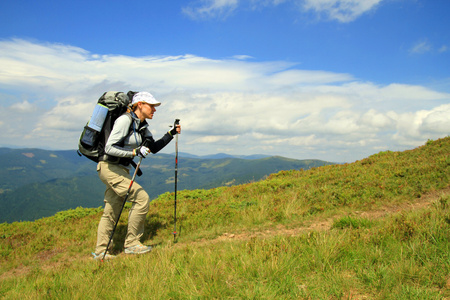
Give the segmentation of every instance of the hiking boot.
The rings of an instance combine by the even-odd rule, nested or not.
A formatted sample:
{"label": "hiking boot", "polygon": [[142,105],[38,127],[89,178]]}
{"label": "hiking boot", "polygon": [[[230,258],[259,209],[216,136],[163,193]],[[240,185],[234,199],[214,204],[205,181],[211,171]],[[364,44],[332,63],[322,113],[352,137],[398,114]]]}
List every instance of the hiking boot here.
{"label": "hiking boot", "polygon": [[[92,253],[94,261],[95,260],[102,260],[103,258],[104,253],[102,253],[98,255],[94,253]],[[107,253],[104,258],[104,260],[108,260],[116,258],[116,256],[112,255],[111,255]]]}
{"label": "hiking boot", "polygon": [[125,248],[125,254],[143,254],[151,251],[152,247],[150,246],[145,246],[141,244],[134,246]]}

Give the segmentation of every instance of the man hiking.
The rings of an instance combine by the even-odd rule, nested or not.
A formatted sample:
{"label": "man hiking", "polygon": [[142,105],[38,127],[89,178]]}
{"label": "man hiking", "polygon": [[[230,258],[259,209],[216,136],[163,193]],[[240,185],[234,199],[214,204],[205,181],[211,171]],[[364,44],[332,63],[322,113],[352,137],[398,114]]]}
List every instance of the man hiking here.
{"label": "man hiking", "polygon": [[130,196],[125,199],[131,202],[132,206],[129,212],[127,232],[124,245],[125,254],[142,254],[150,251],[152,247],[143,245],[140,241],[144,232],[145,219],[149,209],[150,198],[144,189],[137,183],[130,184],[132,180],[130,173],[130,165],[134,157],[145,158],[150,152],[157,153],[169,143],[175,135],[181,132],[181,125],[176,125],[160,139],[155,142],[145,119],[152,119],[157,107],[162,104],[147,92],[129,92],[128,95],[132,97],[130,106],[126,113],[117,118],[105,146],[105,155],[99,158],[97,169],[100,178],[106,186],[104,201],[105,205],[104,211],[98,226],[97,243],[94,254],[94,259],[110,259],[115,257],[107,252],[108,244],[112,244],[109,240],[115,224],[123,206],[126,194]]}

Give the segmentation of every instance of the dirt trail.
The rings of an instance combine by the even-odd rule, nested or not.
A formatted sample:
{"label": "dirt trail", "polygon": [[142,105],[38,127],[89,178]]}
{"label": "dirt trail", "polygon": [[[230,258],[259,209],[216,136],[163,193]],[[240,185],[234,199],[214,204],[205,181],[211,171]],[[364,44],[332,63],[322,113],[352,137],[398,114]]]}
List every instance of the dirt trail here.
{"label": "dirt trail", "polygon": [[[229,240],[247,240],[253,238],[262,238],[277,235],[295,236],[307,232],[329,230],[332,225],[334,220],[346,215],[336,215],[327,219],[317,219],[304,226],[293,228],[286,228],[285,226],[279,225],[274,228],[256,232],[234,233],[225,233],[215,239],[211,240],[202,239],[197,241],[181,242],[172,244],[168,247],[185,247],[188,245],[206,245]],[[396,213],[424,208],[439,200],[440,197],[450,195],[450,186],[445,189],[423,195],[422,197],[408,203],[404,203],[394,206],[386,206],[376,210],[362,211],[354,211],[354,215],[370,219],[376,219],[385,217],[392,214]],[[16,268],[0,274],[0,281],[10,277],[23,276],[30,272],[31,268],[27,266],[20,266]],[[42,268],[51,268],[63,262],[49,262],[51,257],[55,254],[54,250],[43,252],[35,258],[40,259]],[[76,259],[91,260],[84,253],[74,257],[69,260],[78,260]],[[447,286],[450,288],[450,278]],[[118,254],[121,256],[125,254]]]}
{"label": "dirt trail", "polygon": [[[244,240],[256,237],[264,238],[265,237],[275,235],[281,235],[294,236],[311,231],[315,231],[330,230],[334,220],[347,216],[349,214],[338,215],[325,219],[318,219],[309,223],[308,225],[295,228],[287,228],[281,225],[276,226],[275,228],[257,232],[245,233],[240,233],[236,234],[232,233],[225,233],[213,240],[201,240],[194,242],[188,242],[191,244],[205,244],[217,242],[234,239],[235,240]],[[427,207],[444,196],[450,195],[450,186],[445,189],[429,193],[408,203],[404,203],[397,205],[385,206],[379,209],[366,211],[355,211],[352,215],[368,219],[376,219],[386,217],[386,216],[404,211],[408,211],[420,209]]]}

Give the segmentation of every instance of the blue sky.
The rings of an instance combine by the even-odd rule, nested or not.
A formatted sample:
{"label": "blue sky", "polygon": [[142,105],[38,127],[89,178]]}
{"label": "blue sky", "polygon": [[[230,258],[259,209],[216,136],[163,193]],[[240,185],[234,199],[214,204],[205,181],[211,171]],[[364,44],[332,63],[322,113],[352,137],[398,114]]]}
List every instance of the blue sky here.
{"label": "blue sky", "polygon": [[[400,151],[420,146],[428,140],[448,136],[450,126],[450,58],[449,22],[450,2],[445,0],[285,0],[115,1],[18,1],[0,2],[0,115],[0,146],[75,149],[81,129],[88,118],[98,97],[106,90],[148,90],[163,103],[150,123],[155,136],[161,135],[174,118],[180,118],[184,131],[180,139],[181,151],[199,155],[223,152],[234,154],[270,154],[302,159],[314,158],[342,162],[351,162],[385,150]],[[164,152],[174,152],[170,145]]]}

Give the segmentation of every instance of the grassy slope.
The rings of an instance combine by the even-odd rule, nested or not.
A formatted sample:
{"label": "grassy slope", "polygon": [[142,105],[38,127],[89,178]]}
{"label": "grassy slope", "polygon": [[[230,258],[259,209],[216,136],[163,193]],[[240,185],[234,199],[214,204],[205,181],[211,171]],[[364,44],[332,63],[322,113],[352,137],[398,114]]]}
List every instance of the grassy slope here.
{"label": "grassy slope", "polygon": [[[173,244],[173,194],[166,193],[153,202],[147,219],[145,243],[156,246],[151,254],[132,258],[122,254],[114,261],[98,263],[88,258],[95,245],[96,231],[101,211],[93,209],[79,209],[62,212],[52,217],[35,221],[0,225],[0,296],[13,299],[26,295],[30,298],[63,298],[134,299],[138,298],[173,299],[205,298],[312,299],[439,299],[450,296],[447,283],[450,270],[450,198],[449,194],[450,138],[444,138],[406,152],[383,152],[351,164],[321,167],[306,171],[288,171],[277,173],[262,181],[238,186],[178,192],[178,242]],[[116,232],[114,251],[121,254],[127,216],[126,210]],[[416,203],[422,203],[419,209],[388,213]],[[435,196],[432,201],[427,200],[430,194]]]}

